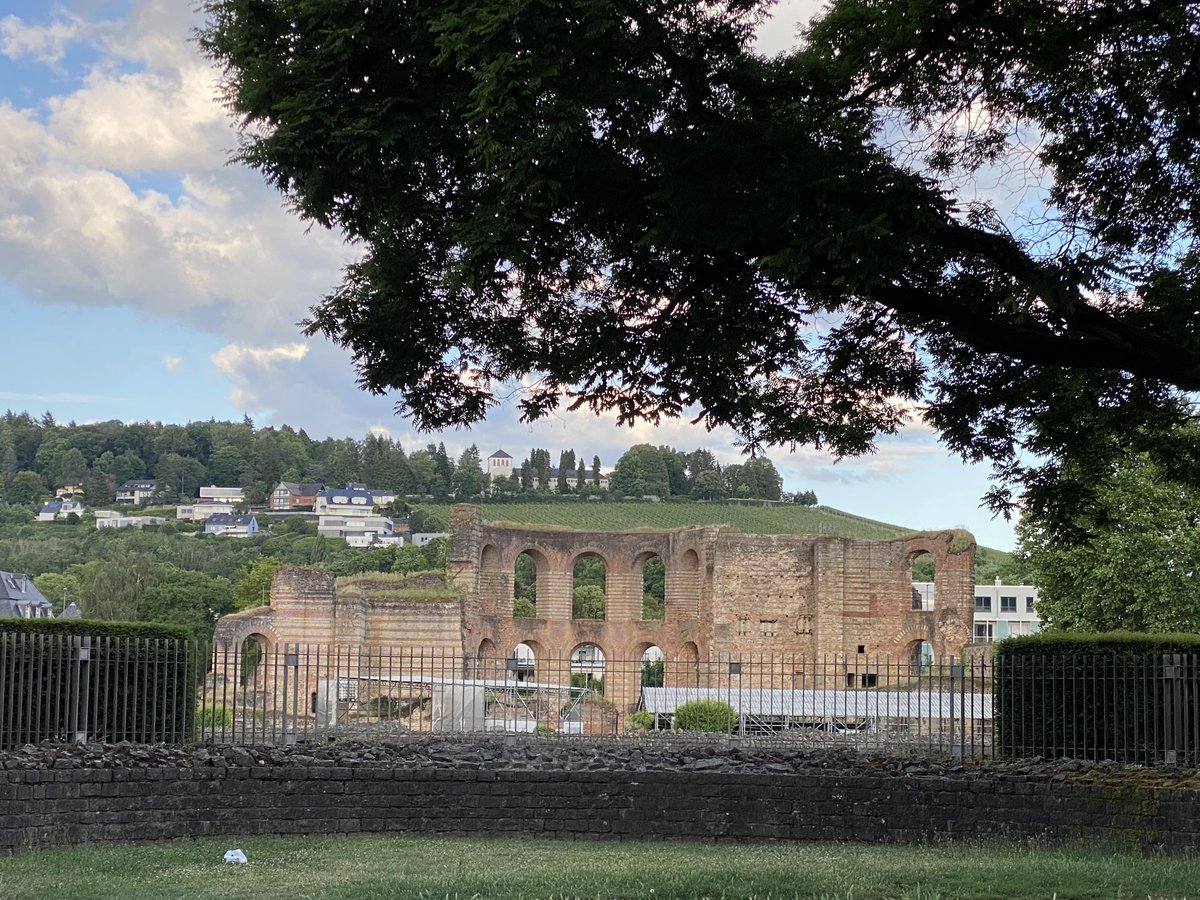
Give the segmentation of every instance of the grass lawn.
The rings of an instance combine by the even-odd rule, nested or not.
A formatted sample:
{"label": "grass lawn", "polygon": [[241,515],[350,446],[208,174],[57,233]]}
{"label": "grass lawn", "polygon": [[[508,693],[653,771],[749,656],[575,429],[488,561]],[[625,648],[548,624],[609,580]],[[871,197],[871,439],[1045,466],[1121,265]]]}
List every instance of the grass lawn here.
{"label": "grass lawn", "polygon": [[[317,898],[566,898],[570,897],[847,898],[1059,898],[1200,898],[1200,860],[1152,859],[1075,850],[804,844],[691,844],[567,843],[512,839],[365,836],[352,838],[209,840],[101,848],[49,850],[0,861],[0,898],[233,898],[240,897]],[[223,851],[233,847],[245,849],[249,864],[223,864]]]}

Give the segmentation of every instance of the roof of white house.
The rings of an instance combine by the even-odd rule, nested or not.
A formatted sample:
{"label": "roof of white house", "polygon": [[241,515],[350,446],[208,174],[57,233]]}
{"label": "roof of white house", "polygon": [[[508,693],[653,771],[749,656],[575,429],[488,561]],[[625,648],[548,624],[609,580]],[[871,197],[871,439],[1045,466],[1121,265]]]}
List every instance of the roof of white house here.
{"label": "roof of white house", "polygon": [[489,456],[489,459],[498,458],[503,458],[512,459],[511,455],[501,449],[495,452]]}

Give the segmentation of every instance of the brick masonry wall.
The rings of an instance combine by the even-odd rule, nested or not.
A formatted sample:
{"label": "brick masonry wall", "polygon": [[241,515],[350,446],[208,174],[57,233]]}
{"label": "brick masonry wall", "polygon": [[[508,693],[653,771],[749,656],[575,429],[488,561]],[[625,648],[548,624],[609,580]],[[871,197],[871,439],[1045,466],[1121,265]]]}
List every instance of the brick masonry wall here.
{"label": "brick masonry wall", "polygon": [[909,775],[892,765],[873,773],[859,765],[846,772],[753,773],[689,771],[494,769],[468,763],[400,767],[377,763],[350,766],[304,757],[324,765],[240,765],[193,767],[8,769],[0,772],[0,855],[53,846],[186,838],[199,836],[326,835],[401,832],[538,837],[571,840],[795,840],[897,843],[1035,839],[1046,843],[1079,842],[1092,846],[1183,853],[1200,851],[1200,793],[1193,787],[1148,783],[1138,776],[1093,778],[970,771]]}

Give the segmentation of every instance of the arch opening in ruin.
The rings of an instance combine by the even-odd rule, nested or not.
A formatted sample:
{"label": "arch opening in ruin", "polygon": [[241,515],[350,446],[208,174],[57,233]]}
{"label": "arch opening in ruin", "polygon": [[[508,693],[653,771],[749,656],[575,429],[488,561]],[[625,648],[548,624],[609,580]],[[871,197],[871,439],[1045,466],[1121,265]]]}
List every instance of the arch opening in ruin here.
{"label": "arch opening in ruin", "polygon": [[570,683],[572,688],[582,688],[600,695],[605,694],[606,657],[602,648],[597,644],[589,642],[577,645],[570,653]]}
{"label": "arch opening in ruin", "polygon": [[661,556],[655,553],[640,554],[642,603],[640,619],[644,621],[662,621],[665,617],[665,605],[666,575],[664,562]]}
{"label": "arch opening in ruin", "polygon": [[665,683],[665,665],[666,657],[662,648],[656,645],[651,645],[644,649],[640,656],[640,687],[663,687]]}
{"label": "arch opening in ruin", "polygon": [[267,657],[269,648],[269,642],[266,636],[257,632],[251,632],[241,641],[238,652],[239,681],[242,687],[254,687],[261,669]]}
{"label": "arch opening in ruin", "polygon": [[575,558],[572,569],[572,597],[571,618],[577,620],[605,620],[607,611],[607,593],[608,567],[603,557],[594,552],[585,552]]}
{"label": "arch opening in ruin", "polygon": [[932,671],[935,660],[933,646],[928,640],[919,640],[912,643],[908,655],[908,661],[913,674],[928,674]]}
{"label": "arch opening in ruin", "polygon": [[544,575],[546,561],[533,551],[527,550],[517,555],[514,565],[513,583],[512,616],[516,618],[537,618],[538,582]]}
{"label": "arch opening in ruin", "polygon": [[532,641],[523,641],[514,647],[511,658],[516,661],[515,671],[516,681],[537,681],[537,661],[542,649],[537,643]]}
{"label": "arch opening in ruin", "polygon": [[912,610],[929,611],[935,608],[935,591],[936,569],[935,557],[928,551],[923,550],[913,553],[909,561],[911,570],[912,592]]}

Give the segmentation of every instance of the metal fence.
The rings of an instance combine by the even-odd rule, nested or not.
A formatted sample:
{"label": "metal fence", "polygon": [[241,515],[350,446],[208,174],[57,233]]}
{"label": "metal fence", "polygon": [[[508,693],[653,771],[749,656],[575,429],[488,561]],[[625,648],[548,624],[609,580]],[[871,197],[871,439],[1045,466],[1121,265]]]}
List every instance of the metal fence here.
{"label": "metal fence", "polygon": [[173,743],[189,741],[194,734],[193,711],[196,685],[203,658],[186,641],[12,633],[0,633],[0,749],[45,741]]}
{"label": "metal fence", "polygon": [[[921,752],[962,757],[1065,757],[1145,764],[1200,765],[1200,656],[1173,654],[1002,657],[995,668],[986,660],[916,661],[864,655],[823,659],[781,656],[697,659],[610,659],[590,645],[567,657],[469,657],[450,649],[299,645],[196,645],[181,641],[0,633],[0,749],[47,741],[213,742],[282,745],[340,737],[379,741],[415,733],[525,733],[743,742],[757,744]],[[720,734],[678,731],[680,709],[700,701],[716,710]]]}
{"label": "metal fence", "polygon": [[[532,733],[565,735],[665,735],[682,705],[705,700],[731,710],[728,735],[747,742],[870,749],[917,750],[965,756],[989,756],[992,749],[991,671],[982,662],[936,665],[861,656],[851,662],[778,656],[723,657],[705,660],[612,659],[587,649],[568,658],[525,657],[466,657],[448,650],[280,645],[265,653],[252,644],[213,648],[210,671],[201,685],[198,710],[199,736],[220,742],[292,744],[332,736],[378,739],[405,733]],[[671,733],[670,738],[713,739],[713,735]]]}

